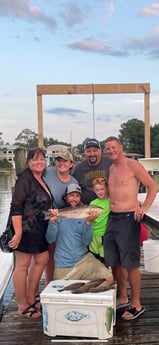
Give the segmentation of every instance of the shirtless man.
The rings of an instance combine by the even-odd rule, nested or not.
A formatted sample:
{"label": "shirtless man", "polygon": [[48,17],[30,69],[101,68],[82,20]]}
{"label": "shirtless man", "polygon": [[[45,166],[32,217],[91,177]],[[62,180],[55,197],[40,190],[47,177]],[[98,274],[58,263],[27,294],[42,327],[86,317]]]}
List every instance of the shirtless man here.
{"label": "shirtless man", "polygon": [[[106,154],[110,157],[113,162],[110,168],[110,173],[108,183],[110,202],[110,218],[107,226],[107,230],[105,235],[104,242],[105,257],[106,265],[112,267],[114,277],[117,281],[118,291],[117,309],[128,307],[122,315],[122,319],[127,320],[135,319],[145,311],[140,302],[140,290],[141,278],[138,268],[140,264],[140,247],[139,243],[140,233],[140,223],[143,218],[144,214],[149,208],[154,200],[157,192],[157,186],[153,180],[141,164],[137,161],[126,157],[123,153],[123,147],[117,137],[108,137],[105,142],[105,146]],[[146,187],[147,192],[142,207],[138,200],[138,191],[140,182]],[[126,283],[129,280],[131,291],[131,303],[128,302]]]}

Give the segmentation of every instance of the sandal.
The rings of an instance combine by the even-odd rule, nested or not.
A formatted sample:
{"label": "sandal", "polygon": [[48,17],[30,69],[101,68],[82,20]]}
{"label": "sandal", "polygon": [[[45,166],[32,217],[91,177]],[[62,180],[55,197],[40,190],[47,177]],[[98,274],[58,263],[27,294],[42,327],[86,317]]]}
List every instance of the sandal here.
{"label": "sandal", "polygon": [[117,311],[120,310],[127,308],[130,306],[130,302],[129,301],[125,303],[120,303],[120,302],[117,298],[116,305],[116,309]]}
{"label": "sandal", "polygon": [[42,306],[40,302],[40,299],[38,300],[35,299],[35,302],[30,306],[33,308],[41,312],[42,314]]}
{"label": "sandal", "polygon": [[124,316],[124,314],[122,315],[122,319],[127,321],[129,320],[133,320],[137,318],[142,314],[145,312],[145,308],[143,307],[138,311],[135,307],[131,307],[124,312],[127,312],[131,314],[131,316]]}
{"label": "sandal", "polygon": [[39,312],[41,311],[35,308],[31,305],[30,305],[21,312],[17,312],[18,315],[23,317],[30,318],[37,318],[42,316],[41,312]]}
{"label": "sandal", "polygon": [[35,295],[35,301],[40,303],[40,294],[36,294],[38,295]]}

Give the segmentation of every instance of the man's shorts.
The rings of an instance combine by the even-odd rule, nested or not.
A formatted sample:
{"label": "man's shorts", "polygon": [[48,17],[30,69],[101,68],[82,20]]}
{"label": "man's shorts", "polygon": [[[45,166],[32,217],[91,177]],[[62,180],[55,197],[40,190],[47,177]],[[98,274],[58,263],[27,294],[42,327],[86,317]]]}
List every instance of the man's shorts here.
{"label": "man's shorts", "polygon": [[126,212],[118,213],[110,212],[109,221],[108,219],[107,229],[106,233],[104,237],[104,250],[105,262],[108,267],[112,267],[117,265],[121,265],[127,269],[131,269],[136,268],[140,265],[140,222],[134,221],[134,212]]}
{"label": "man's shorts", "polygon": [[93,254],[89,253],[87,253],[82,260],[81,260],[76,264],[72,267],[68,268],[55,268],[54,275],[54,279],[64,279],[83,280],[102,279],[106,279],[111,278],[112,274],[105,266],[105,265],[95,258]]}

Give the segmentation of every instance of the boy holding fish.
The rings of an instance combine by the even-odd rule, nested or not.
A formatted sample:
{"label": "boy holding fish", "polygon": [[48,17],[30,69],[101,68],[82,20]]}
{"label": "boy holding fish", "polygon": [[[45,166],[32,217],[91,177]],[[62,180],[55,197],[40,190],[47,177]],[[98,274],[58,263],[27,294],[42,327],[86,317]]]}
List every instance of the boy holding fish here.
{"label": "boy holding fish", "polygon": [[[79,212],[73,214],[73,211],[80,210],[81,200],[81,187],[77,184],[71,184],[67,187],[64,199],[69,207],[70,212],[72,208],[72,218],[67,218],[67,212],[64,219],[60,213],[60,211],[56,209],[51,209],[51,216],[46,235],[46,238],[49,243],[56,242],[55,257],[54,255],[55,263],[54,279],[91,279],[105,279],[112,283],[113,279],[112,273],[106,268],[104,264],[94,257],[94,255],[88,252],[88,246],[92,241],[93,237],[92,224],[97,217],[103,212],[101,208],[92,206],[92,207],[89,206],[89,213],[83,215],[84,218],[81,217]],[[81,211],[84,207],[86,206],[81,206]],[[71,217],[71,212],[68,216]]]}

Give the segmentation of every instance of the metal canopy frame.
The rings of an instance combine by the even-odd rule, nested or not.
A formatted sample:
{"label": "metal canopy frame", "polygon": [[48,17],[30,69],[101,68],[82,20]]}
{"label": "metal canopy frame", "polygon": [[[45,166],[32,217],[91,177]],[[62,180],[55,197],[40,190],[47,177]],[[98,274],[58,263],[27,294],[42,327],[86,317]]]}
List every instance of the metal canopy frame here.
{"label": "metal canopy frame", "polygon": [[42,95],[62,95],[85,94],[92,94],[92,85],[94,94],[112,94],[135,93],[144,93],[144,110],[145,132],[145,157],[150,159],[150,83],[131,83],[129,84],[61,84],[37,85],[37,99],[38,121],[38,144],[41,148],[43,145],[43,118]]}

